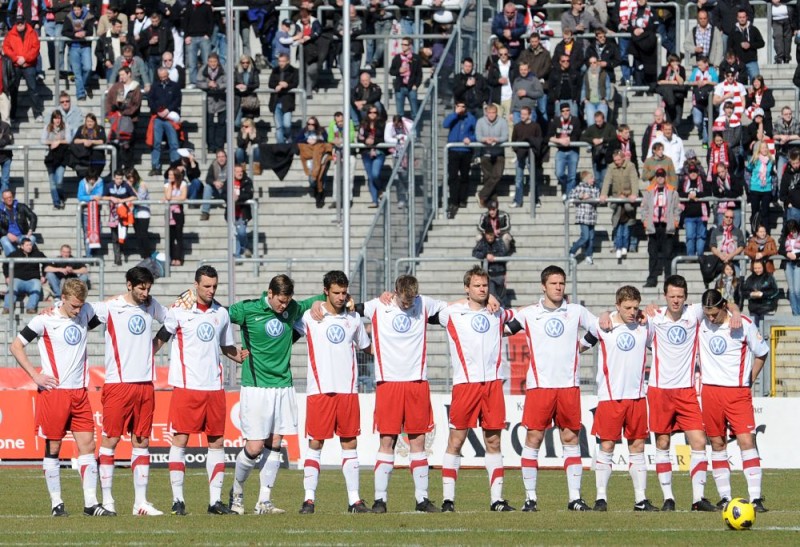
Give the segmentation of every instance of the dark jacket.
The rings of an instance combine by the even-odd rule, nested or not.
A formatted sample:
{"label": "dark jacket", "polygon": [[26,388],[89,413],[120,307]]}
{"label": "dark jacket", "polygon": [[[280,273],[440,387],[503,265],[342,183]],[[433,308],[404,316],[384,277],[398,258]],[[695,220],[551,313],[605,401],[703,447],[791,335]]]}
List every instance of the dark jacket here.
{"label": "dark jacket", "polygon": [[[751,274],[744,282],[741,289],[742,297],[748,300],[748,309],[751,314],[765,315],[776,311],[778,306],[778,299],[779,293],[777,284],[773,275],[765,271],[760,275]],[[755,299],[751,299],[750,294],[755,291],[759,291],[763,293],[762,297]]]}
{"label": "dark jacket", "polygon": [[37,215],[26,205],[15,199],[12,205],[10,212],[4,205],[0,205],[0,237],[7,235],[10,221],[15,219],[23,235],[36,230],[38,221]]}
{"label": "dark jacket", "polygon": [[[732,34],[729,39],[729,48],[733,50],[742,63],[746,63],[758,60],[758,50],[765,46],[764,40],[759,30],[753,24],[748,25],[745,33],[736,25]],[[750,46],[747,50],[742,48],[742,42],[749,41]]]}
{"label": "dark jacket", "polygon": [[[583,49],[578,41],[575,41],[570,53],[570,68],[574,70],[579,70],[584,64],[585,59]],[[559,60],[561,56],[565,55],[565,46],[563,40],[558,42],[552,54],[552,64],[555,72],[559,66]]]}
{"label": "dark jacket", "polygon": [[366,105],[374,105],[380,101],[382,97],[382,91],[379,85],[378,85],[373,82],[365,89],[359,82],[353,89],[351,95],[351,105],[355,107],[355,101],[366,101]]}
{"label": "dark jacket", "polygon": [[409,80],[407,84],[403,84],[403,79],[400,75],[400,69],[402,65],[401,59],[401,55],[397,55],[393,58],[390,69],[390,75],[394,77],[393,85],[395,90],[399,90],[401,87],[414,88],[419,88],[422,83],[422,65],[420,57],[416,54],[412,54]]}
{"label": "dark jacket", "polygon": [[[68,47],[88,47],[92,44],[86,39],[93,35],[94,27],[94,18],[85,7],[82,15],[76,18],[72,11],[65,18],[62,31],[62,36],[71,40]],[[74,33],[81,30],[85,31],[85,36],[77,39]]]}
{"label": "dark jacket", "polygon": [[551,72],[548,82],[548,102],[552,112],[552,106],[562,100],[573,100],[579,103],[582,89],[579,71],[572,68],[566,71],[557,68]]}
{"label": "dark jacket", "polygon": [[214,29],[214,17],[212,5],[209,1],[198,5],[194,5],[190,2],[182,14],[181,27],[186,37],[200,37],[207,36],[210,38]]}
{"label": "dark jacket", "polygon": [[273,89],[282,81],[287,82],[288,87],[277,93],[270,94],[269,110],[274,113],[276,107],[280,102],[283,112],[293,112],[295,108],[295,95],[290,91],[297,88],[299,83],[298,71],[292,66],[287,64],[286,68],[282,70],[278,67],[272,70],[268,83],[268,88]]}
{"label": "dark jacket", "polygon": [[[16,263],[14,271],[14,279],[25,280],[40,279],[44,274],[45,263]],[[38,248],[34,247],[30,254],[25,254],[20,247],[7,256],[9,258],[47,258]],[[9,277],[9,263],[3,263],[3,271],[4,277]]]}
{"label": "dark jacket", "polygon": [[[731,36],[737,23],[737,14],[740,9],[744,9],[748,15],[748,20],[752,21],[754,17],[754,12],[753,8],[748,0],[718,0],[712,14],[712,20],[726,35]],[[729,47],[733,45],[729,40]]]}
{"label": "dark jacket", "polygon": [[[501,104],[501,96],[503,84],[499,83],[499,80],[502,76],[499,68],[494,61],[487,66],[486,73],[486,80],[489,94],[488,103]],[[513,79],[516,72],[516,65],[512,63],[510,68],[508,77],[510,82],[513,82]]]}
{"label": "dark jacket", "polygon": [[506,233],[509,233],[511,228],[510,216],[506,212],[498,210],[495,224],[493,224],[488,212],[482,213],[477,224],[477,229],[479,234],[483,234],[487,231],[494,231],[496,236],[499,236]]}
{"label": "dark jacket", "polygon": [[598,45],[595,40],[587,49],[585,53],[586,58],[593,55],[597,57],[599,61],[604,61],[608,64],[604,69],[610,78],[612,83],[616,83],[615,69],[621,62],[619,47],[615,39],[611,38],[607,38],[606,42],[603,48],[599,49]]}
{"label": "dark jacket", "polygon": [[741,209],[741,202],[739,201],[744,191],[744,183],[740,176],[738,177],[730,175],[730,188],[726,190],[722,189],[720,184],[717,183],[717,177],[712,177],[711,188],[714,197],[723,198],[727,198],[733,200],[734,205],[734,209]]}
{"label": "dark jacket", "polygon": [[[474,71],[470,74],[461,73],[454,76],[453,87],[454,99],[457,101],[462,100],[465,102],[468,109],[472,110],[480,108],[489,100],[489,88],[486,79],[480,74]],[[473,86],[468,86],[466,81],[470,78],[474,78],[475,82]]]}
{"label": "dark jacket", "polygon": [[511,142],[527,142],[531,148],[515,147],[514,151],[520,161],[527,161],[529,150],[533,151],[537,161],[540,163],[547,149],[540,125],[536,122],[523,123],[521,121],[513,126],[511,138]]}
{"label": "dark jacket", "polygon": [[252,218],[251,206],[246,204],[247,201],[253,199],[254,195],[254,186],[252,181],[249,176],[245,173],[240,183],[239,196],[235,203],[236,207],[235,215],[238,220],[240,218],[246,221],[250,221]]}
{"label": "dark jacket", "polygon": [[530,47],[521,53],[517,61],[518,64],[523,62],[527,63],[530,70],[541,82],[546,92],[549,75],[552,70],[552,59],[549,51],[540,45],[536,50],[532,50]]}
{"label": "dark jacket", "polygon": [[148,96],[150,109],[152,113],[156,113],[165,108],[169,111],[180,113],[182,100],[182,92],[178,84],[168,79],[163,81],[159,80],[153,83]]}
{"label": "dark jacket", "polygon": [[787,163],[780,181],[779,198],[786,209],[790,205],[795,208],[800,208],[800,169],[796,170],[792,168],[791,163]]}
{"label": "dark jacket", "polygon": [[[473,257],[479,259],[485,259],[487,255],[491,254],[497,257],[504,257],[508,255],[506,247],[501,238],[497,237],[493,243],[489,244],[484,236],[475,246],[472,252]],[[488,263],[487,269],[490,276],[501,276],[506,274],[506,261],[493,261]]]}
{"label": "dark jacket", "polygon": [[[513,26],[510,26],[501,7],[501,9],[493,18],[491,22],[491,33],[498,37],[499,42],[506,46],[509,50],[510,58],[516,59],[524,47],[524,43],[522,37],[527,31],[522,10],[517,10],[513,22]],[[502,33],[507,29],[511,30],[511,38],[509,41]]]}
{"label": "dark jacket", "polygon": [[[615,150],[622,148],[622,143],[618,137],[608,144],[606,163],[610,165],[613,161],[613,154]],[[631,137],[629,140],[629,144],[631,156],[630,161],[634,166],[637,173],[639,172],[639,166],[635,143],[635,140]]]}
{"label": "dark jacket", "polygon": [[[140,34],[140,54],[145,60],[150,56],[156,56],[160,57],[165,51],[174,51],[174,40],[171,27],[168,22],[162,20],[157,27],[151,26],[143,30]],[[157,36],[158,40],[156,44],[150,45],[149,41],[153,36]]]}
{"label": "dark jacket", "polygon": [[[702,198],[709,197],[710,193],[710,187],[709,183],[701,178],[703,174],[699,173],[694,183],[690,179],[689,175],[685,174],[679,179],[677,188],[680,198],[688,198],[691,191],[695,192],[696,198]],[[682,203],[683,209],[682,218],[697,218],[703,216],[703,208],[710,204],[699,202],[688,201]]]}

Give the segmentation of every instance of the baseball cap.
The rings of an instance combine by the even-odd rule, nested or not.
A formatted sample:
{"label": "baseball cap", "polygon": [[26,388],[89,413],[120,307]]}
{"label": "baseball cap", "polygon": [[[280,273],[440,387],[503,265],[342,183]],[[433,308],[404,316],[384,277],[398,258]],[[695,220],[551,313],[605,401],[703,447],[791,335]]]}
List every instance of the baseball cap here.
{"label": "baseball cap", "polygon": [[725,70],[725,74],[727,75],[732,74],[736,74],[736,71],[734,67],[730,66]]}
{"label": "baseball cap", "polygon": [[26,22],[24,16],[22,15],[17,15],[14,19],[15,24],[18,23],[22,23]]}
{"label": "baseball cap", "polygon": [[498,209],[498,202],[495,200],[489,200],[487,203],[487,209]]}
{"label": "baseball cap", "polygon": [[570,104],[565,102],[563,103],[561,103],[560,106],[559,110],[561,111],[566,109],[571,110]]}
{"label": "baseball cap", "polygon": [[763,109],[761,108],[755,108],[752,115],[752,119],[754,119],[758,116],[760,116],[764,117],[765,115],[765,113]]}
{"label": "baseball cap", "polygon": [[291,26],[292,23],[290,19],[283,19],[281,22],[281,24],[288,26]]}
{"label": "baseball cap", "polygon": [[656,170],[655,175],[657,177],[666,177],[666,173],[665,169],[661,168],[660,168]]}
{"label": "baseball cap", "polygon": [[697,154],[696,153],[693,149],[690,149],[686,151],[685,155],[686,159],[695,159],[697,158]]}

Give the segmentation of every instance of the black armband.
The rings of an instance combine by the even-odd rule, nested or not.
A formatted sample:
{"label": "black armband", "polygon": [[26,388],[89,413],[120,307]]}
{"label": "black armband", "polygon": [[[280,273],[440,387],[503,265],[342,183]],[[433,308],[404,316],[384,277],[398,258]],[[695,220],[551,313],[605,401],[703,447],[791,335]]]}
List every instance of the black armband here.
{"label": "black armband", "polygon": [[587,347],[593,347],[597,344],[598,340],[599,339],[589,332],[586,332],[583,339],[581,343]]}
{"label": "black armband", "polygon": [[38,336],[33,330],[26,326],[19,332],[19,336],[23,338],[29,343],[36,339]]}
{"label": "black armband", "polygon": [[165,343],[170,341],[171,337],[172,339],[172,334],[170,334],[164,326],[161,326],[155,337],[156,339],[160,340]]}
{"label": "black armband", "polygon": [[102,322],[98,319],[96,315],[89,320],[88,325],[87,324],[89,330],[93,330],[102,324]]}
{"label": "black armband", "polygon": [[517,319],[513,319],[513,320],[506,323],[506,327],[508,328],[512,335],[515,334],[523,329],[522,325],[521,325]]}

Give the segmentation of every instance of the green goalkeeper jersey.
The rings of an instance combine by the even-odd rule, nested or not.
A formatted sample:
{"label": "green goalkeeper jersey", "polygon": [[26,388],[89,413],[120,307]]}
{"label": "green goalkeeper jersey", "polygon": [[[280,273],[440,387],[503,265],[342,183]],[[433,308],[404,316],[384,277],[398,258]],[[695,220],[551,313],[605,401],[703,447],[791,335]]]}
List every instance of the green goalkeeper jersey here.
{"label": "green goalkeeper jersey", "polygon": [[232,304],[228,310],[231,322],[240,326],[243,348],[250,350],[250,355],[243,363],[241,382],[242,387],[265,387],[272,388],[291,387],[293,383],[290,364],[293,335],[293,326],[315,302],[325,300],[324,294],[299,301],[292,299],[284,312],[278,314],[268,304],[266,291],[261,298],[246,300]]}

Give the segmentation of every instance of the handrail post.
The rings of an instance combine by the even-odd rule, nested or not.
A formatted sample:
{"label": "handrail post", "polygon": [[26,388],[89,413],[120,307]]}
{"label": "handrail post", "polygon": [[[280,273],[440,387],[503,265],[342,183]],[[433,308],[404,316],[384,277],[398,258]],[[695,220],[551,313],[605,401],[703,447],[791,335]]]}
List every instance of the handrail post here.
{"label": "handrail post", "polygon": [[29,173],[29,151],[27,146],[23,150],[23,157],[24,165],[23,163],[24,186],[24,200],[26,205],[30,205],[29,198],[29,180],[30,182]]}
{"label": "handrail post", "polygon": [[76,242],[75,249],[78,256],[84,256],[82,249],[83,245],[82,228],[82,220],[83,208],[87,205],[80,202],[78,204],[75,227],[76,227]]}
{"label": "handrail post", "polygon": [[[165,255],[165,262],[164,266],[165,272],[165,276],[168,277],[171,275],[171,261],[170,244],[171,246],[169,230],[170,232],[170,204],[167,200],[164,212],[164,220],[165,226],[164,231],[165,239],[164,237],[165,247],[164,253]],[[232,271],[228,273],[232,276]]]}
{"label": "handrail post", "polygon": [[55,80],[53,98],[55,104],[58,104],[60,93],[60,81],[61,69],[63,65],[63,62],[61,58],[63,54],[64,45],[61,41],[59,36],[54,37],[55,47],[55,65],[56,63],[55,72]]}
{"label": "handrail post", "polygon": [[536,202],[539,196],[537,195],[536,188],[536,176],[535,155],[532,149],[529,147],[527,158],[529,169],[529,193],[530,215],[532,219],[536,219]]}
{"label": "handrail post", "polygon": [[[259,238],[259,202],[256,198],[252,200],[250,200],[251,210],[255,212],[253,216],[253,256],[257,258],[261,257],[259,246],[260,243]],[[254,275],[258,277],[260,270],[260,262],[256,261],[254,264]]]}
{"label": "handrail post", "polygon": [[[406,172],[407,184],[407,195],[408,233],[409,240],[408,243],[408,251],[411,256],[416,255],[415,204],[416,197],[415,194],[415,176],[416,176],[414,164],[414,140],[412,137],[405,148],[405,153],[407,154],[408,168]],[[402,155],[397,159],[402,162]],[[400,187],[398,187],[398,192],[400,191]]]}
{"label": "handrail post", "polygon": [[16,305],[16,291],[14,290],[15,270],[15,260],[10,258],[9,267],[9,290],[11,294],[11,303],[9,309],[9,326],[8,331],[13,339],[16,335],[16,324],[13,318],[14,318]]}
{"label": "handrail post", "polygon": [[570,208],[571,200],[567,199],[563,201],[564,207],[564,248],[564,255],[568,257],[569,251],[569,230]]}

